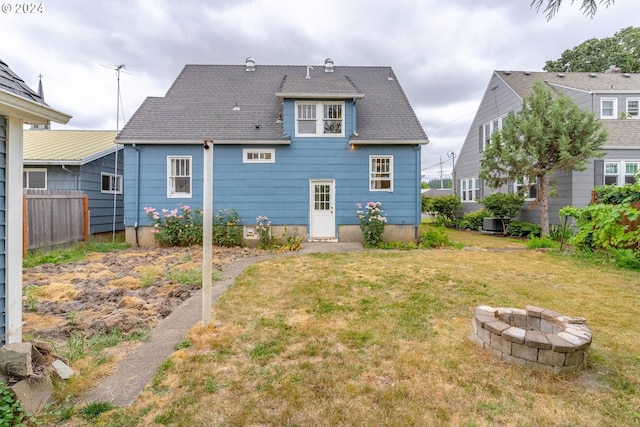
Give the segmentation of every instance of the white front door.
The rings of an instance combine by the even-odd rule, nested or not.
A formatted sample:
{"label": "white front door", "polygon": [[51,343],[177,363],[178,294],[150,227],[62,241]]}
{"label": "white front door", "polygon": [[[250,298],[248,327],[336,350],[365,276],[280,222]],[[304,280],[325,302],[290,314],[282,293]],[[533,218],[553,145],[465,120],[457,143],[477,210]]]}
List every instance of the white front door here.
{"label": "white front door", "polygon": [[332,180],[310,180],[310,240],[335,240],[335,182]]}

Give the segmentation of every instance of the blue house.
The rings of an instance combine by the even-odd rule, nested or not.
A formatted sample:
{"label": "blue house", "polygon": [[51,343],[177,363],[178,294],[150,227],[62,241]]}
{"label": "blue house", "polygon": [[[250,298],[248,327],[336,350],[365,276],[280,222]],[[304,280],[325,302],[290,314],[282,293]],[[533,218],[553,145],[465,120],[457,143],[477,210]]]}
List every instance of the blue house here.
{"label": "blue house", "polygon": [[0,61],[0,344],[22,342],[22,184],[23,129],[25,124],[47,125],[52,121],[60,123],[67,123],[71,116],[53,109],[46,104],[41,93],[37,93],[27,86],[23,80],[10,69],[6,63]]}
{"label": "blue house", "polygon": [[324,66],[258,66],[253,58],[247,58],[245,65],[186,65],[164,97],[148,97],[121,131],[115,142],[124,144],[125,210],[124,217],[127,242],[151,246],[153,239],[144,208],[174,209],[180,204],[201,208],[203,197],[203,142],[213,140],[213,209],[236,209],[245,230],[245,237],[251,239],[257,216],[268,216],[274,235],[280,235],[286,226],[288,233],[312,241],[362,241],[356,203],[381,202],[388,221],[384,236],[389,240],[413,241],[417,238],[421,215],[420,182],[420,148],[429,141],[391,67],[334,66],[332,59],[326,59]]}
{"label": "blue house", "polygon": [[89,234],[103,233],[123,230],[123,163],[122,148],[114,143],[116,132],[111,130],[24,130],[24,157],[23,188],[28,189],[51,190],[80,190],[88,197],[89,211]]}

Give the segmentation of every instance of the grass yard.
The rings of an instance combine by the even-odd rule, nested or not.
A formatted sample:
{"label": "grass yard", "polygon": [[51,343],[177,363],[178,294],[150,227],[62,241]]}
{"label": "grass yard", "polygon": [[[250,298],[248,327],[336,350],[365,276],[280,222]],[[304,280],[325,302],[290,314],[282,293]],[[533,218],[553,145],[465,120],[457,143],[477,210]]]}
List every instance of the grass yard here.
{"label": "grass yard", "polygon": [[[320,254],[274,258],[251,266],[221,298],[214,308],[215,328],[194,327],[186,343],[167,360],[153,381],[131,407],[108,412],[100,419],[100,425],[121,426],[462,426],[607,426],[640,425],[640,273],[592,265],[555,252],[525,250],[522,241],[449,231],[452,240],[474,248]],[[560,374],[505,364],[469,340],[473,309],[479,305],[525,308],[529,303],[568,315],[586,317],[594,336],[585,370],[577,373]]]}

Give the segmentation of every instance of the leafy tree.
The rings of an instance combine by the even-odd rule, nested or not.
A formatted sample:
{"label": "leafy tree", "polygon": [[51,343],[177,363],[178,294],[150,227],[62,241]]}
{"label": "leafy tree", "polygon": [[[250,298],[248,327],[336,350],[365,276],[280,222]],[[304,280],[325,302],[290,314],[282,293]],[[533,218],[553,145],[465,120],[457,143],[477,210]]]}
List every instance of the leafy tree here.
{"label": "leafy tree", "polygon": [[438,178],[434,178],[425,183],[425,182],[421,183],[423,184],[422,188],[438,189],[443,188],[452,188],[452,182],[451,178],[443,178],[442,180]]}
{"label": "leafy tree", "polygon": [[503,123],[503,128],[493,134],[491,144],[482,156],[480,177],[486,180],[488,185],[496,188],[519,179],[526,179],[530,183],[538,183],[537,200],[540,211],[540,223],[543,235],[549,235],[548,207],[549,187],[549,177],[560,171],[584,171],[586,160],[603,155],[599,150],[607,137],[606,132],[601,129],[601,124],[595,120],[592,112],[580,108],[567,97],[562,95],[554,96],[544,83],[539,82],[534,85],[532,94],[523,100],[521,111],[516,114],[510,113]]}
{"label": "leafy tree", "polygon": [[[615,0],[582,0],[582,4],[580,8],[586,16],[593,17],[597,11],[598,3],[607,7],[613,4]],[[551,20],[559,9],[563,0],[546,0],[547,3],[544,12],[546,14],[547,20]],[[539,11],[545,1],[545,0],[532,0],[530,6],[535,7],[537,12]],[[572,5],[576,0],[571,0]]]}
{"label": "leafy tree", "polygon": [[602,72],[614,66],[627,73],[640,72],[640,27],[628,27],[616,33],[611,37],[607,37],[602,39],[592,38],[571,49],[565,50],[557,60],[550,60],[545,62],[544,71],[561,72],[567,71],[580,72]]}

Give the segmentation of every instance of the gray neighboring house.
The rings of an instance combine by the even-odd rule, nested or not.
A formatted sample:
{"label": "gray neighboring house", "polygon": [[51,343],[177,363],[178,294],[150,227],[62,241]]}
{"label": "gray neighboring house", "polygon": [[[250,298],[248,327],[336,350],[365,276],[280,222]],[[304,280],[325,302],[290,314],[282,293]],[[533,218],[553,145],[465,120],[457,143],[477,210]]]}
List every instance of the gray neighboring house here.
{"label": "gray neighboring house", "polygon": [[[123,231],[123,148],[115,144],[116,131],[110,130],[41,130],[24,130],[24,157],[23,188],[28,189],[57,190],[81,190],[88,197],[89,209],[89,234],[112,232],[114,227],[114,197],[115,199],[115,231]],[[117,169],[116,166],[116,147],[117,151]]]}
{"label": "gray neighboring house", "polygon": [[0,344],[22,342],[22,231],[23,205],[22,201],[23,147],[23,129],[25,124],[48,125],[52,121],[60,123],[67,123],[71,116],[53,109],[46,104],[42,95],[37,93],[27,86],[24,81],[9,68],[7,64],[0,60]]}
{"label": "gray neighboring house", "polygon": [[[489,187],[479,178],[480,164],[484,149],[490,142],[491,133],[502,128],[502,122],[509,112],[518,112],[521,108],[522,100],[532,93],[534,84],[539,81],[544,82],[552,92],[570,97],[577,105],[594,113],[596,120],[600,120],[609,136],[602,148],[606,155],[587,162],[585,171],[562,172],[553,177],[556,183],[557,196],[549,198],[549,224],[560,224],[558,213],[563,206],[583,207],[590,203],[592,188],[603,184],[620,185],[634,180],[634,175],[640,168],[640,74],[620,73],[613,69],[602,73],[566,72],[562,73],[514,71],[494,71],[492,75],[454,167],[454,192],[460,196],[462,202],[461,215],[483,208],[477,201],[494,192],[513,192],[522,189],[526,183],[518,181],[497,189]],[[535,203],[536,187],[534,182],[529,188],[527,201],[518,220],[539,223],[539,208]]]}

